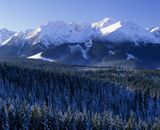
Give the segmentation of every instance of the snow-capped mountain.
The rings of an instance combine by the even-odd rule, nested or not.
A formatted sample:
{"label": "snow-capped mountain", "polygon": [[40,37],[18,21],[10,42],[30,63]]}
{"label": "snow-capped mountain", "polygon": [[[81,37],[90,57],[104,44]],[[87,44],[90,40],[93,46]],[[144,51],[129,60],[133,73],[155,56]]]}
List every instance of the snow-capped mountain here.
{"label": "snow-capped mountain", "polygon": [[136,43],[138,42],[151,43],[159,43],[159,40],[154,36],[147,31],[147,30],[132,22],[119,21],[113,20],[109,18],[106,18],[101,21],[96,23],[93,23],[92,26],[94,28],[96,28],[99,33],[99,37],[100,37],[105,40],[108,40],[112,42],[123,42],[121,43],[128,41]]}
{"label": "snow-capped mountain", "polygon": [[0,46],[1,44],[1,43],[13,36],[15,32],[8,30],[4,28],[2,29],[0,29]]}
{"label": "snow-capped mountain", "polygon": [[77,23],[68,24],[64,22],[60,21],[55,21],[57,22],[49,22],[48,24],[40,26],[40,27],[31,32],[29,36],[28,35],[28,39],[32,40],[33,38],[33,44],[35,44],[41,42],[45,44],[47,46],[51,44],[57,45],[65,43],[85,42],[91,38],[93,29],[91,28],[90,24],[75,24]]}
{"label": "snow-capped mountain", "polygon": [[17,33],[21,36],[15,35],[20,38],[25,38],[29,43],[33,45],[41,43],[45,45],[46,47],[49,45],[59,45],[65,43],[78,43],[85,42],[91,40],[98,40],[109,41],[115,43],[131,42],[136,43],[138,42],[143,43],[160,43],[160,40],[151,33],[145,29],[139,26],[132,22],[127,22],[123,21],[113,20],[109,18],[106,18],[102,20],[101,21],[89,24],[78,24],[74,23],[68,24],[62,21],[50,22],[45,25],[41,25],[41,26],[37,28],[32,30],[28,30],[24,32],[22,37],[22,33]]}
{"label": "snow-capped mountain", "polygon": [[19,46],[23,46],[24,42],[30,43],[29,42],[28,36],[29,38],[30,34],[31,36],[34,30],[33,29],[29,29],[27,30],[18,32],[14,32],[8,39],[4,40],[1,42],[1,46],[10,45],[8,46],[14,45]]}
{"label": "snow-capped mountain", "polygon": [[[97,22],[84,24],[80,24],[74,23],[68,24],[62,21],[50,22],[35,29],[29,29],[23,32],[9,33],[5,33],[8,31],[1,31],[1,40],[0,53],[0,57],[22,57],[30,59],[37,59],[55,62],[60,62],[65,63],[87,65],[93,65],[116,66],[132,66],[136,67],[139,66],[144,67],[144,64],[151,68],[160,66],[160,47],[159,28],[150,29],[148,30],[141,27],[132,22],[128,22],[110,19],[111,18],[106,18]],[[3,39],[2,37],[3,33]]]}

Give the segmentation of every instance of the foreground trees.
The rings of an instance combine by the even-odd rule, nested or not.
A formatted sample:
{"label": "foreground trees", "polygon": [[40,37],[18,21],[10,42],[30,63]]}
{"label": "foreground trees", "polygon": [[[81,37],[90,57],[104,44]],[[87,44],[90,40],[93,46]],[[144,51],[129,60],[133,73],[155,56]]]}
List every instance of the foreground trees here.
{"label": "foreground trees", "polygon": [[[145,121],[138,119],[138,120],[134,118],[131,116],[127,120],[122,118],[118,116],[111,115],[111,113],[106,112],[99,114],[97,113],[93,114],[82,112],[72,112],[69,110],[63,113],[55,111],[53,111],[45,110],[48,108],[41,108],[37,106],[32,106],[32,108],[27,108],[29,110],[22,110],[26,108],[22,108],[25,106],[20,106],[20,109],[18,109],[18,113],[15,107],[12,111],[6,106],[5,107],[1,108],[0,113],[1,113],[0,128],[1,130],[16,129],[33,130],[31,129],[44,130],[50,130],[54,129],[61,130],[67,130],[65,129],[72,130],[92,130],[90,129],[97,130],[108,130],[112,129],[133,130],[140,129],[149,130],[153,129],[154,130],[159,130],[160,126],[160,121],[159,119],[155,119],[153,124],[153,121]],[[6,112],[3,111],[4,108]]]}
{"label": "foreground trees", "polygon": [[[28,66],[19,64],[1,63],[0,66],[0,130],[14,130],[21,129],[28,130],[32,129],[37,130],[85,130],[114,130],[119,129],[134,130],[141,129],[148,130],[152,129],[158,130],[160,127],[160,106],[159,89],[156,91],[153,89],[158,88],[158,83],[160,79],[158,71],[153,73],[154,72],[143,72],[138,75],[134,72],[130,71],[111,69],[96,71],[78,71],[71,68],[66,68],[62,66],[50,68],[45,66],[41,69],[38,69],[32,65]],[[137,78],[141,78],[140,82]],[[154,86],[152,90],[151,84]]]}

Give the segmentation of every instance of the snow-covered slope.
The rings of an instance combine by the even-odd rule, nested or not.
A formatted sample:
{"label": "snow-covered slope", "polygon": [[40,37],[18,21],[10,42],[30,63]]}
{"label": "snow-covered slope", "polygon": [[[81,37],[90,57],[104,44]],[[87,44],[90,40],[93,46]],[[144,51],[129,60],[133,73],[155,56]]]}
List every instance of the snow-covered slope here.
{"label": "snow-covered slope", "polygon": [[8,29],[2,28],[4,29],[0,29],[0,46],[1,44],[1,43],[13,36],[15,32],[7,30]]}
{"label": "snow-covered slope", "polygon": [[[18,42],[21,41],[26,41],[26,43],[33,45],[40,44],[38,43],[42,44],[47,47],[50,45],[54,45],[55,46],[60,45],[64,43],[79,43],[86,42],[92,40],[99,40],[110,41],[114,43],[128,42],[135,43],[160,43],[160,39],[156,37],[157,35],[154,35],[145,29],[139,26],[132,22],[128,22],[115,20],[108,18],[106,18],[98,22],[87,24],[78,24],[74,23],[68,24],[62,21],[50,22],[45,25],[41,25],[41,26],[37,28],[32,30],[28,30],[24,32],[17,33],[12,36],[8,35],[3,38],[3,42],[1,42],[1,45],[5,45],[8,43],[13,43],[17,45],[24,43],[22,42]],[[2,39],[0,36],[0,40]]]}
{"label": "snow-covered slope", "polygon": [[156,37],[151,34],[145,29],[139,26],[132,22],[119,21],[113,20],[109,18],[106,18],[101,21],[96,23],[93,23],[92,26],[94,29],[95,27],[98,33],[99,31],[99,35],[98,37],[102,38],[104,40],[108,40],[112,42],[127,42],[125,41],[136,42],[153,43],[159,43],[159,41]]}
{"label": "snow-covered slope", "polygon": [[46,61],[53,62],[54,60],[47,58],[45,58],[41,56],[42,54],[42,52],[39,53],[32,56],[26,58],[31,59],[37,59]]}
{"label": "snow-covered slope", "polygon": [[32,34],[33,30],[32,29],[28,29],[28,30],[23,31],[25,32],[22,31],[13,33],[13,35],[11,35],[8,39],[4,40],[1,42],[1,46],[6,45],[11,45],[22,46],[24,42],[28,40],[28,37]]}
{"label": "snow-covered slope", "polygon": [[74,23],[70,24],[67,24],[61,21],[58,21],[54,22],[49,22],[48,24],[44,25],[41,26],[33,31],[28,37],[28,39],[34,39],[33,45],[39,42],[42,42],[47,46],[51,44],[58,45],[64,43],[68,43],[83,42],[87,41],[91,36],[93,31],[90,25],[91,24],[78,24]]}
{"label": "snow-covered slope", "polygon": [[160,27],[157,27],[149,29],[150,33],[154,35],[156,37],[160,39]]}
{"label": "snow-covered slope", "polygon": [[79,42],[77,43],[89,41],[90,39],[95,40],[105,40],[113,42],[133,42],[138,43],[136,42],[151,43],[160,43],[160,40],[158,39],[152,34],[145,29],[139,26],[132,22],[119,21],[108,18],[106,18],[102,20],[101,21],[89,24],[75,24],[77,23],[68,24],[61,21],[51,22],[47,23],[49,24],[43,25],[33,31],[27,36],[32,42],[32,44],[35,44],[41,42],[47,46],[51,44],[56,45],[62,44],[65,43],[74,43]]}

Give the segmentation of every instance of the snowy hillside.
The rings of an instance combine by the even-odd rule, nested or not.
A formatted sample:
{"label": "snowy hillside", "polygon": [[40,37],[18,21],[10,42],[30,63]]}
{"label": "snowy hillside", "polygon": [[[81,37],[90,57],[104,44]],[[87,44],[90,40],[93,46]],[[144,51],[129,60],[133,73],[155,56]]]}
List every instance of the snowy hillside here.
{"label": "snowy hillside", "polygon": [[108,40],[112,42],[124,42],[128,41],[133,42],[137,43],[135,42],[154,43],[159,43],[159,41],[156,37],[151,34],[145,29],[139,26],[132,22],[119,21],[113,20],[109,18],[106,18],[102,20],[102,21],[95,23],[92,24],[92,27],[97,29],[96,30],[99,32],[99,37],[100,37],[105,40]]}
{"label": "snowy hillside", "polygon": [[43,42],[46,46],[51,44],[58,45],[64,43],[68,43],[83,42],[87,41],[91,36],[93,31],[90,25],[91,24],[78,24],[74,23],[70,24],[67,24],[61,21],[58,21],[54,22],[49,22],[48,24],[44,25],[41,26],[33,31],[30,36],[27,37],[30,39],[34,39],[34,44],[38,43],[39,42]]}
{"label": "snowy hillside", "polygon": [[13,35],[15,32],[7,30],[8,29],[2,28],[4,29],[0,29],[0,46],[1,44],[1,43],[13,36]]}
{"label": "snowy hillside", "polygon": [[89,41],[90,39],[95,40],[105,40],[113,42],[124,42],[128,41],[133,42],[154,43],[159,43],[160,41],[159,39],[158,39],[148,31],[132,22],[119,21],[110,19],[111,18],[106,18],[102,20],[94,23],[88,24],[75,24],[77,23],[68,24],[62,21],[50,22],[48,24],[40,26],[40,27],[34,30],[28,38],[30,39],[34,39],[33,45],[39,42],[43,42],[46,46],[50,44],[58,45],[64,43],[74,43],[78,42],[79,43]]}

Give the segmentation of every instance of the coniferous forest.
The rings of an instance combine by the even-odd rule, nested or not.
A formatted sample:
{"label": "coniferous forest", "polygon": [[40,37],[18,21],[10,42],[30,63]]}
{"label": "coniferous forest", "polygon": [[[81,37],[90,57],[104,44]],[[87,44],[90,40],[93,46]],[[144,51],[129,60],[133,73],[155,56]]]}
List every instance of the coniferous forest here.
{"label": "coniferous forest", "polygon": [[160,71],[156,70],[127,70],[120,68],[79,66],[71,65],[66,65],[55,63],[49,63],[40,61],[26,60],[8,61],[2,60],[0,63],[0,130],[160,130]]}

